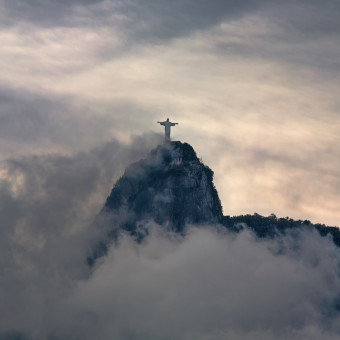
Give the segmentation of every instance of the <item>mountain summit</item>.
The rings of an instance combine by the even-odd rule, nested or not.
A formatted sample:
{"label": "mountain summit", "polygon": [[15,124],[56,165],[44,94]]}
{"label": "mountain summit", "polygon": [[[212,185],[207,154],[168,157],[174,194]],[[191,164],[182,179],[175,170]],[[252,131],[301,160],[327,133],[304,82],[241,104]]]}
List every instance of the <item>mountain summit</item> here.
{"label": "mountain summit", "polygon": [[154,221],[170,230],[177,232],[183,232],[187,224],[221,223],[223,217],[221,204],[213,182],[213,171],[199,160],[194,150],[189,144],[173,141],[160,146],[150,152],[147,158],[137,162],[128,167],[122,177],[118,180],[106,202],[102,214],[119,216],[120,227],[138,238],[144,233],[143,227],[143,221]]}
{"label": "mountain summit", "polygon": [[95,248],[88,260],[89,265],[93,265],[96,259],[106,254],[109,244],[116,239],[121,231],[127,232],[138,242],[142,241],[148,234],[148,223],[155,222],[168,230],[184,235],[187,225],[217,224],[223,226],[231,232],[238,232],[246,228],[252,230],[258,238],[268,238],[280,237],[291,230],[299,230],[314,229],[322,236],[331,236],[335,244],[340,247],[340,230],[336,227],[329,227],[319,224],[313,224],[309,221],[295,220],[287,218],[278,218],[273,214],[267,217],[259,215],[223,216],[222,208],[217,191],[213,183],[213,171],[198,158],[194,150],[189,144],[174,141],[164,143],[150,152],[146,158],[134,163],[126,169],[123,175],[114,186],[96,222],[100,228],[104,228],[104,238]]}

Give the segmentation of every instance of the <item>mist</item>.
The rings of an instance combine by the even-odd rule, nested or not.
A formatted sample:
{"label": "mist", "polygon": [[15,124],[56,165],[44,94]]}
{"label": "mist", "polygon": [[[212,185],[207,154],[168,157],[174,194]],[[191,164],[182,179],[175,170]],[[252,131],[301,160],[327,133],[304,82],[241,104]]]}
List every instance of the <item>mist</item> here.
{"label": "mist", "polygon": [[93,223],[113,185],[129,164],[144,157],[162,138],[158,135],[146,135],[135,139],[129,146],[113,141],[107,142],[89,151],[66,156],[56,154],[29,156],[6,160],[1,163],[0,209],[1,230],[0,247],[1,280],[0,285],[0,339],[11,339],[184,339],[337,339],[340,334],[339,306],[340,302],[340,252],[331,239],[322,237],[315,231],[304,229],[288,233],[280,238],[259,240],[247,229],[235,235],[216,225],[189,226],[185,237],[172,233],[150,221],[148,227],[151,232],[148,238],[139,244],[123,233],[118,242],[111,245],[108,254],[97,261],[94,267],[89,267],[85,260],[104,231],[94,227]]}
{"label": "mist", "polygon": [[92,277],[78,285],[70,301],[70,309],[78,318],[79,328],[69,324],[68,333],[77,338],[154,339],[246,339],[250,338],[273,339],[335,339],[339,334],[339,317],[333,306],[339,295],[340,282],[338,274],[339,253],[330,240],[320,238],[318,234],[307,231],[295,236],[289,235],[282,240],[270,241],[259,241],[250,233],[246,231],[236,236],[210,226],[202,228],[192,226],[187,236],[183,238],[173,235],[167,235],[156,227],[151,236],[144,244],[138,245],[126,236],[118,247],[112,247],[110,253],[96,269]]}
{"label": "mist", "polygon": [[0,163],[0,224],[0,266],[1,270],[0,293],[1,308],[0,334],[8,330],[37,329],[40,321],[48,309],[81,278],[87,277],[90,273],[86,258],[93,246],[102,235],[102,231],[93,226],[94,218],[100,211],[114,183],[123,173],[125,167],[143,156],[160,141],[160,135],[153,134],[135,138],[131,145],[123,145],[114,140],[104,143],[89,151],[76,153],[71,156],[57,154],[33,155],[5,160]]}

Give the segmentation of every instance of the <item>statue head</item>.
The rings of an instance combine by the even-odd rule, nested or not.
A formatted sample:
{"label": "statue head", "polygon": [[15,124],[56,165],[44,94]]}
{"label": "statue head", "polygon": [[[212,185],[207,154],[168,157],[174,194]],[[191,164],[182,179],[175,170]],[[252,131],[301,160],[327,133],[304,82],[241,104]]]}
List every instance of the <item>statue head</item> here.
{"label": "statue head", "polygon": [[169,121],[169,118],[167,118],[167,121]]}

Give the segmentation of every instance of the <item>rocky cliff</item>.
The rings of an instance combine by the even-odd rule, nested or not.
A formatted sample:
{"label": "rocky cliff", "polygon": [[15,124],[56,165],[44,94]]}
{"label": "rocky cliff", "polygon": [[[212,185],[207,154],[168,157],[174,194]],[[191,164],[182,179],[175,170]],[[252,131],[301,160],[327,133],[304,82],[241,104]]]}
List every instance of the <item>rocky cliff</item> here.
{"label": "rocky cliff", "polygon": [[114,186],[97,220],[99,227],[104,228],[106,233],[102,242],[96,247],[94,252],[88,259],[90,264],[94,263],[95,259],[105,254],[111,241],[116,239],[122,231],[128,232],[137,242],[143,240],[148,233],[148,227],[150,223],[154,222],[168,230],[184,234],[187,226],[191,224],[197,225],[204,224],[218,224],[222,225],[231,232],[238,232],[246,228],[251,229],[258,238],[279,237],[291,229],[314,228],[323,236],[331,236],[337,246],[340,246],[340,230],[335,227],[330,228],[319,224],[314,225],[308,221],[296,221],[286,218],[277,219],[274,214],[268,217],[264,217],[259,215],[223,216],[221,204],[215,187],[213,183],[213,171],[199,160],[193,148],[189,144],[176,141],[164,144],[151,151],[146,159],[141,160],[128,167],[123,175]]}
{"label": "rocky cliff", "polygon": [[192,224],[198,225],[203,224],[220,223],[223,217],[221,204],[215,187],[213,183],[213,171],[199,160],[194,150],[189,144],[176,141],[164,144],[151,151],[146,159],[141,160],[128,167],[123,175],[115,184],[96,222],[101,228],[105,228],[107,236],[95,249],[93,254],[88,258],[88,263],[93,264],[95,259],[107,253],[108,244],[113,240],[123,231],[127,232],[137,241],[141,241],[148,233],[148,224],[154,222],[168,230],[180,233],[184,233],[187,225]]}
{"label": "rocky cliff", "polygon": [[115,185],[105,204],[102,214],[113,214],[121,216],[120,227],[134,234],[138,233],[142,222],[151,220],[175,232],[183,232],[186,225],[191,223],[195,224],[216,223],[222,220],[222,209],[218,194],[213,183],[213,171],[198,159],[194,150],[188,143],[172,142],[159,146],[150,152],[147,158],[131,165]]}

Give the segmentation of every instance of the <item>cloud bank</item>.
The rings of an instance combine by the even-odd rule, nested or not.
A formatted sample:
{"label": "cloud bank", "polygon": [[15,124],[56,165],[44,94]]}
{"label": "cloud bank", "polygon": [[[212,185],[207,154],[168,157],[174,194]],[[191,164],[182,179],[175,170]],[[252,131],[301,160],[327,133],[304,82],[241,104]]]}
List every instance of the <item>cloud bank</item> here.
{"label": "cloud bank", "polygon": [[161,137],[157,134],[138,138],[128,147],[114,141],[101,145],[90,151],[66,156],[55,154],[20,157],[2,161],[0,165],[0,213],[1,229],[0,244],[1,254],[0,258],[1,276],[0,290],[2,307],[0,326],[2,331],[8,327],[16,329],[20,325],[24,327],[42,317],[45,307],[67,288],[73,285],[76,280],[86,276],[89,272],[86,262],[86,254],[90,252],[93,242],[100,237],[100,231],[93,227],[93,220],[102,207],[109,189],[113,183],[122,173],[126,165],[135,160],[159,143]]}
{"label": "cloud bank", "polygon": [[113,141],[86,153],[78,153],[71,156],[37,156],[9,160],[2,163],[2,180],[0,194],[1,242],[0,246],[1,272],[0,337],[7,339],[18,337],[33,339],[175,339],[309,339],[337,339],[340,334],[339,320],[340,280],[340,253],[331,240],[309,230],[296,231],[276,240],[258,240],[248,230],[235,235],[215,226],[191,227],[185,237],[167,233],[158,226],[150,223],[152,234],[140,245],[123,235],[118,245],[112,245],[107,256],[99,260],[93,269],[86,265],[86,256],[101,235],[92,224],[93,218],[101,208],[114,180],[120,175],[127,164],[140,157],[159,140],[159,136],[147,136],[137,140],[129,147]]}
{"label": "cloud bank", "polygon": [[[253,338],[270,339],[335,339],[340,332],[339,317],[333,305],[339,295],[340,280],[338,275],[339,251],[327,240],[322,240],[317,234],[309,233],[287,237],[277,242],[268,241],[258,242],[247,231],[235,237],[209,227],[201,229],[193,227],[187,237],[183,239],[155,233],[144,245],[137,245],[125,238],[118,248],[112,248],[110,254],[96,269],[93,275],[88,281],[80,283],[70,301],[70,309],[80,317],[79,325],[84,325],[83,330],[69,323],[69,331],[77,332],[77,336],[88,338],[92,337],[126,339],[174,339],[249,339]],[[83,319],[78,315],[81,310]]]}

